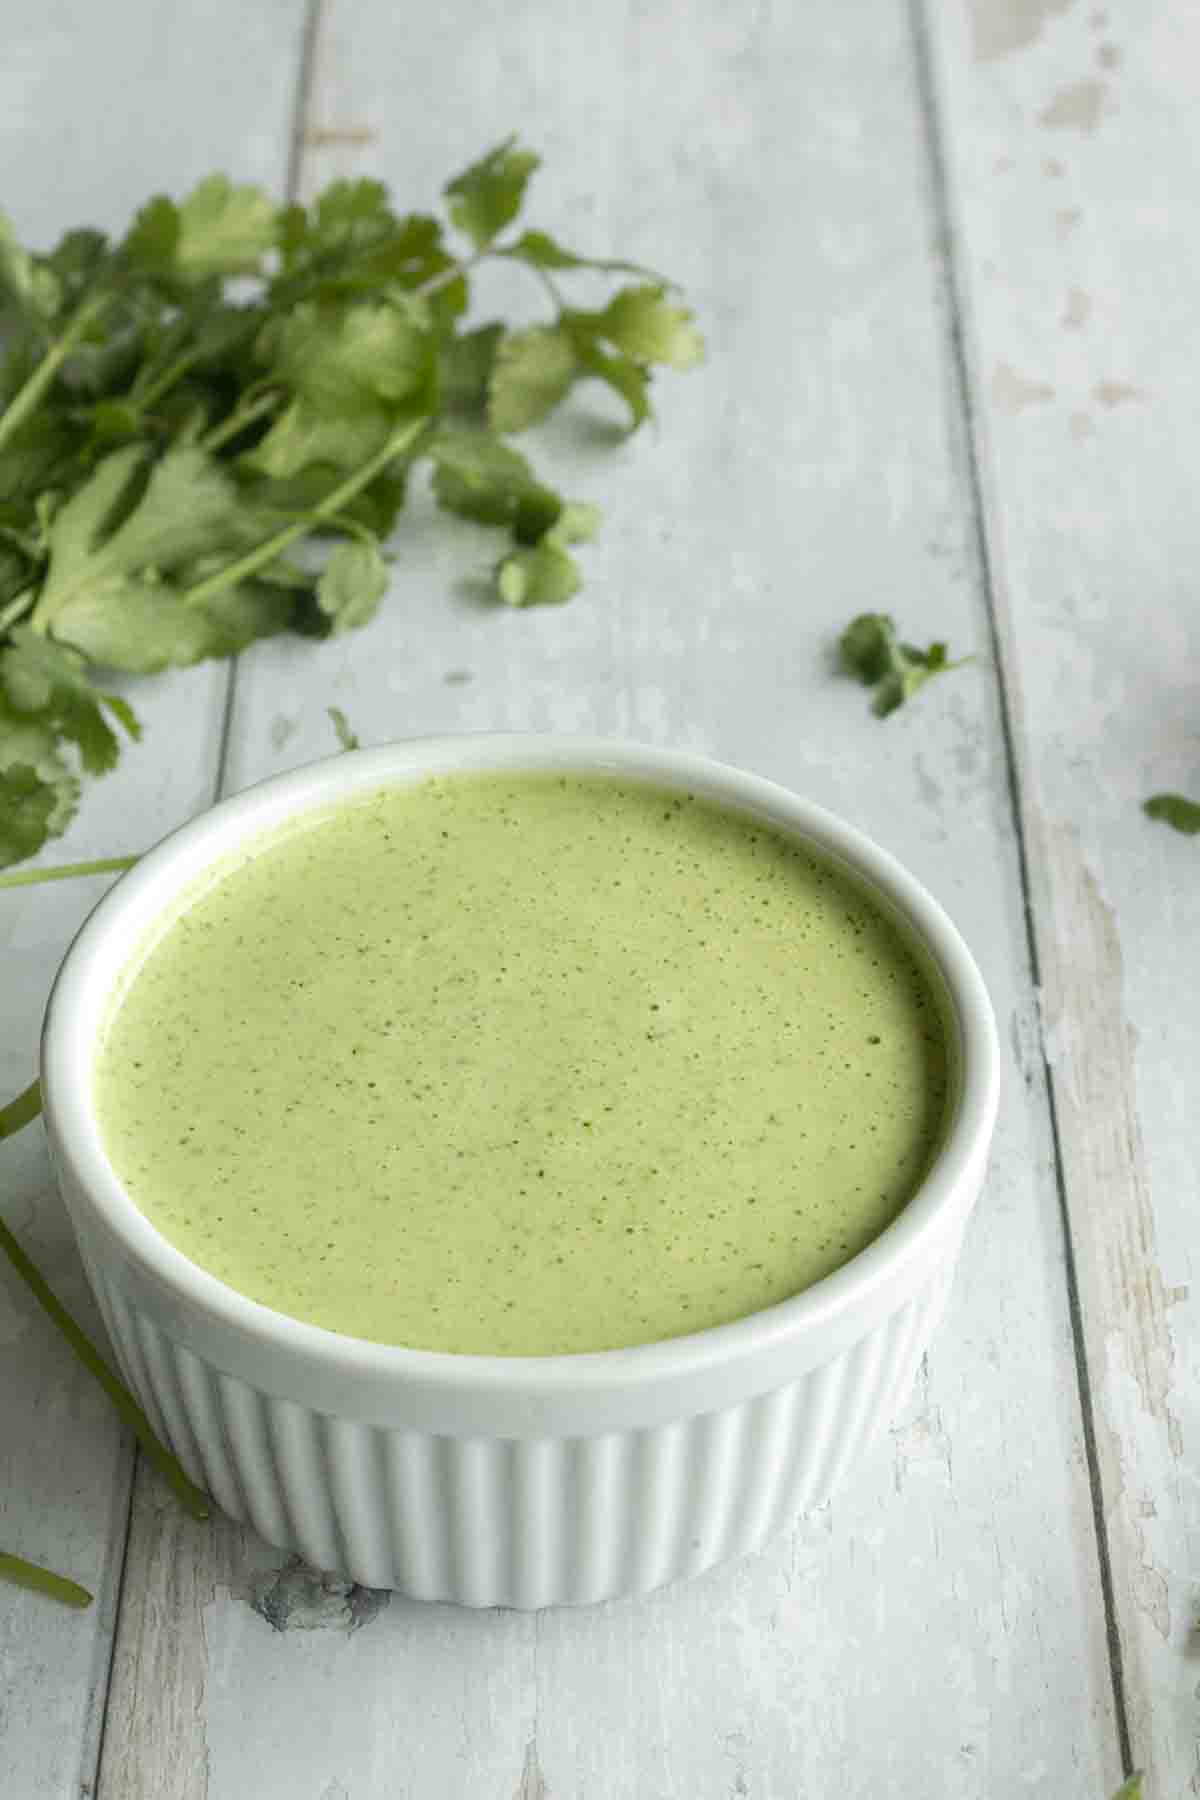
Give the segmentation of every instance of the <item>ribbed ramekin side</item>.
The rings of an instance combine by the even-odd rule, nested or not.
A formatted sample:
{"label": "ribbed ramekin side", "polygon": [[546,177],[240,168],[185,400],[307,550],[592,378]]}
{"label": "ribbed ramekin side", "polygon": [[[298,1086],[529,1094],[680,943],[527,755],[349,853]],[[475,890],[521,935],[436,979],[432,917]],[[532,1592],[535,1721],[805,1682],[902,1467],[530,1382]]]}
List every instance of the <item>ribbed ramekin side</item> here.
{"label": "ribbed ramekin side", "polygon": [[394,1429],[328,1414],[266,1393],[208,1365],[125,1299],[119,1287],[97,1274],[95,1287],[122,1366],[157,1428],[225,1511],[251,1524],[266,1540],[298,1550],[309,1562],[372,1586],[394,1587],[421,1599],[525,1609],[592,1602],[656,1588],[758,1547],[789,1519],[825,1501],[854,1462],[887,1425],[903,1398],[944,1302],[949,1272],[938,1270],[928,1284],[845,1351],[791,1382],[719,1409],[628,1431],[515,1439]]}

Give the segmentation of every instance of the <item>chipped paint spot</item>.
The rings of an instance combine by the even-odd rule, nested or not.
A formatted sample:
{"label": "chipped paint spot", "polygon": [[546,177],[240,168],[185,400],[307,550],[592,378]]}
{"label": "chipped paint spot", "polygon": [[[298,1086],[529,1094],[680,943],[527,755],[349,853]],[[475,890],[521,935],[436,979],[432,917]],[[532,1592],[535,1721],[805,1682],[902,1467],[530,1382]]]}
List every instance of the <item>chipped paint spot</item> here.
{"label": "chipped paint spot", "polygon": [[1113,44],[1103,44],[1097,50],[1097,61],[1100,67],[1110,70],[1119,67],[1122,61],[1121,51]]}
{"label": "chipped paint spot", "polygon": [[531,1738],[526,1747],[524,1762],[518,1786],[514,1793],[513,1800],[549,1800],[549,1791],[540,1764],[535,1740]]}
{"label": "chipped paint spot", "polygon": [[1171,1617],[1167,1582],[1162,1573],[1151,1564],[1143,1563],[1133,1571],[1133,1591],[1140,1609],[1157,1629],[1164,1641],[1169,1641],[1171,1630]]}
{"label": "chipped paint spot", "polygon": [[295,719],[287,715],[279,714],[272,720],[269,733],[271,745],[274,751],[278,752],[282,750],[297,729],[297,723]]}
{"label": "chipped paint spot", "polygon": [[1014,416],[1029,407],[1047,403],[1054,398],[1055,389],[1045,383],[1026,378],[1006,363],[996,365],[992,381],[992,396],[994,404],[1002,411]]}
{"label": "chipped paint spot", "polygon": [[361,147],[371,146],[377,142],[377,133],[371,126],[351,126],[341,127],[312,127],[304,133],[304,143],[307,148],[319,149],[342,146]]}
{"label": "chipped paint spot", "polygon": [[445,685],[456,686],[469,684],[474,678],[472,671],[465,669],[453,669],[446,672],[443,678]]}
{"label": "chipped paint spot", "polygon": [[1066,166],[1056,158],[1048,158],[1043,161],[1042,168],[1043,174],[1049,178],[1062,178],[1066,173]]}
{"label": "chipped paint spot", "polygon": [[1062,87],[1038,117],[1038,122],[1048,129],[1078,130],[1086,135],[1095,132],[1105,114],[1114,110],[1106,84],[1098,79],[1090,78]]}
{"label": "chipped paint spot", "polygon": [[1091,415],[1083,411],[1077,411],[1070,414],[1070,433],[1073,440],[1077,442],[1085,441],[1095,435],[1096,427]]}
{"label": "chipped paint spot", "polygon": [[1040,1040],[1040,1028],[1036,1013],[1025,1007],[1017,1007],[1011,1011],[1009,1026],[1010,1042],[1016,1069],[1026,1087],[1032,1087],[1042,1056]]}
{"label": "chipped paint spot", "polygon": [[247,1597],[251,1608],[277,1632],[339,1629],[350,1633],[371,1622],[390,1603],[390,1590],[364,1587],[333,1574],[311,1569],[296,1556],[281,1568],[264,1573],[254,1581]]}
{"label": "chipped paint spot", "polygon": [[[1087,1295],[1084,1324],[1096,1399],[1096,1438],[1110,1539],[1119,1626],[1137,1676],[1127,1688],[1133,1741],[1151,1742],[1154,1690],[1146,1681],[1159,1641],[1170,1641],[1173,1611],[1183,1604],[1182,1581],[1171,1560],[1180,1478],[1188,1471],[1181,1426],[1173,1405],[1176,1357],[1167,1287],[1163,1279],[1137,1101],[1134,1031],[1125,1013],[1123,956],[1117,922],[1071,824],[1036,825],[1053,897],[1053,955],[1046,963],[1047,1051],[1053,1051],[1054,1078],[1081,1295]],[[1138,1504],[1150,1494],[1165,1517],[1147,1516]]]}
{"label": "chipped paint spot", "polygon": [[1068,10],[1073,0],[970,0],[969,14],[972,54],[974,61],[989,61],[1011,54],[1035,42],[1051,18]]}
{"label": "chipped paint spot", "polygon": [[1083,216],[1082,210],[1076,207],[1057,210],[1055,217],[1055,234],[1057,242],[1061,244],[1078,228]]}
{"label": "chipped paint spot", "polygon": [[1121,405],[1144,400],[1146,396],[1144,390],[1127,383],[1112,381],[1103,381],[1097,384],[1093,392],[1098,403],[1108,409],[1112,409]]}
{"label": "chipped paint spot", "polygon": [[902,1492],[910,1475],[915,1471],[933,1470],[949,1487],[953,1482],[952,1444],[940,1409],[930,1401],[928,1358],[922,1357],[913,1391],[914,1416],[890,1429],[893,1452],[893,1483],[897,1493]]}
{"label": "chipped paint spot", "polygon": [[1087,321],[1091,314],[1092,304],[1090,296],[1083,290],[1073,286],[1067,293],[1061,322],[1062,328],[1074,330],[1081,328]]}

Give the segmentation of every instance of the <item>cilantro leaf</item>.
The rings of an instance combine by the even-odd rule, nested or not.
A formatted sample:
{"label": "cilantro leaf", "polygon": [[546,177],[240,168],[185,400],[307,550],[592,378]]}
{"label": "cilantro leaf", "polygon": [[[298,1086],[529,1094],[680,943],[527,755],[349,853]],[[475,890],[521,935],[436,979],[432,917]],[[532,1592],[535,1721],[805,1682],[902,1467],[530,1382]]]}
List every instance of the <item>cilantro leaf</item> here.
{"label": "cilantro leaf", "polygon": [[973,660],[970,656],[953,662],[948,661],[945,642],[934,642],[925,649],[898,641],[893,620],[885,614],[863,614],[856,617],[844,631],[839,641],[840,659],[845,671],[876,689],[872,710],[879,717],[887,716],[913,697],[925,683],[936,674],[948,672]]}
{"label": "cilantro leaf", "polygon": [[579,368],[570,333],[557,327],[536,327],[505,335],[498,345],[488,387],[488,422],[495,432],[520,432],[542,419],[568,394]]}
{"label": "cilantro leaf", "polygon": [[[141,497],[129,505],[147,468],[144,449],[138,443],[106,456],[85,485],[57,512],[49,532],[49,569],[33,618],[35,628],[87,649],[92,657],[126,667],[164,667],[158,644],[144,662],[106,655],[99,645],[111,628],[117,640],[126,640],[135,629],[132,614],[148,624],[147,602],[165,596],[164,574],[207,554],[244,549],[267,535],[264,521],[248,508],[229,476],[211,456],[195,446],[177,446],[151,467]],[[123,606],[132,609],[128,627],[116,617]]]}
{"label": "cilantro leaf", "polygon": [[384,443],[400,411],[432,412],[436,401],[436,343],[428,320],[414,302],[334,306],[309,302],[297,306],[273,328],[261,349],[270,366],[269,380],[277,380],[295,394],[292,403],[245,460],[248,466],[276,478],[287,478],[317,462],[342,471],[364,462]]}
{"label": "cilantro leaf", "polygon": [[1200,835],[1200,803],[1181,794],[1166,792],[1153,795],[1143,803],[1143,810],[1149,818],[1169,824],[1178,832],[1188,835]]}
{"label": "cilantro leaf", "polygon": [[216,275],[243,275],[257,272],[263,256],[275,244],[275,207],[267,195],[254,186],[235,187],[225,175],[215,174],[203,180],[179,206],[179,235],[175,255],[177,268],[188,279],[203,279]]}
{"label": "cilantro leaf", "polygon": [[681,370],[689,369],[704,359],[704,342],[688,308],[669,302],[661,285],[622,289],[595,320],[598,331],[619,350],[643,362],[662,364]]}
{"label": "cilantro leaf", "polygon": [[53,784],[42,779],[31,765],[18,763],[0,769],[0,868],[37,854],[51,834],[51,820],[58,805],[58,795]]}
{"label": "cilantro leaf", "polygon": [[61,753],[59,732],[45,717],[21,715],[13,708],[0,685],[0,867],[37,853],[48,838],[61,835],[76,813],[79,796],[79,781]]}
{"label": "cilantro leaf", "polygon": [[62,299],[61,285],[56,276],[43,260],[32,256],[22,248],[10,223],[4,214],[0,212],[0,290],[6,290],[22,312],[44,326],[50,323],[60,310]]}
{"label": "cilantro leaf", "polygon": [[348,540],[336,545],[317,584],[317,604],[329,622],[329,629],[334,634],[365,624],[376,612],[388,585],[387,566],[377,544],[370,540]]}
{"label": "cilantro leaf", "polygon": [[513,135],[449,182],[443,190],[449,204],[449,212],[454,225],[471,239],[477,249],[486,247],[519,213],[529,178],[539,165],[540,159],[535,154],[517,149]]}
{"label": "cilantro leaf", "polygon": [[225,175],[215,174],[205,179],[178,205],[165,196],[155,196],[139,213],[123,245],[125,258],[134,265],[191,284],[222,276],[254,275],[260,271],[264,255],[275,243],[277,229],[275,205],[263,191],[251,186],[235,187]]}
{"label": "cilantro leaf", "polygon": [[498,323],[492,323],[451,337],[438,347],[439,371],[438,381],[442,408],[447,413],[478,424],[484,421],[493,369],[499,347],[505,336],[504,327]]}
{"label": "cilantro leaf", "polygon": [[287,581],[249,580],[233,584],[195,605],[187,599],[186,585],[197,584],[225,565],[220,557],[189,564],[179,584],[153,577],[111,583],[93,593],[85,588],[58,627],[69,634],[70,645],[91,660],[132,674],[155,674],[169,667],[185,667],[203,659],[236,654],[257,640],[288,628],[297,612],[297,593]]}
{"label": "cilantro leaf", "polygon": [[583,583],[577,564],[564,547],[548,538],[533,547],[518,549],[501,560],[495,573],[498,596],[508,605],[519,608],[541,604],[559,604],[571,598]]}
{"label": "cilantro leaf", "polygon": [[140,738],[140,725],[124,699],[95,689],[85,676],[83,657],[38,635],[29,625],[21,624],[12,629],[8,646],[0,654],[0,686],[15,713],[40,715],[79,748],[84,768],[90,773],[105,773],[115,765],[119,751],[118,741],[104,716],[110,710],[132,739]]}
{"label": "cilantro leaf", "polygon": [[585,331],[572,324],[572,336],[581,373],[596,377],[616,392],[630,408],[630,432],[634,431],[653,415],[650,400],[650,373],[631,357],[607,351]]}
{"label": "cilantro leaf", "polygon": [[445,426],[431,441],[427,450],[434,464],[433,489],[440,507],[486,525],[515,525],[522,505],[528,506],[540,494],[548,494],[555,519],[561,504],[556,497],[539,485],[526,458],[486,430]]}

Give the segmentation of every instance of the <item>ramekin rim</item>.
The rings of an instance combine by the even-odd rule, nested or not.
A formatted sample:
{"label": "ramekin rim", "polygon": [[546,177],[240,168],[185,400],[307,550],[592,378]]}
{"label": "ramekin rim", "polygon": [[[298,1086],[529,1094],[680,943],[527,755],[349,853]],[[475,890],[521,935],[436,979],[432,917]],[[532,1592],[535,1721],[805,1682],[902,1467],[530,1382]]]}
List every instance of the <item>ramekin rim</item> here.
{"label": "ramekin rim", "polygon": [[[895,857],[854,825],[773,781],[702,754],[592,735],[480,732],[416,737],[324,758],[257,782],[168,833],[99,900],[70,945],[53,984],[42,1033],[41,1070],[46,1121],[57,1154],[93,1214],[139,1270],[210,1322],[348,1377],[416,1379],[426,1387],[502,1391],[528,1397],[681,1376],[773,1348],[843,1316],[900,1273],[940,1231],[960,1194],[974,1188],[999,1105],[999,1055],[991,1003],[971,953],[941,905]],[[581,774],[622,773],[648,784],[701,787],[716,801],[752,810],[839,857],[893,904],[939,969],[952,1001],[961,1043],[962,1074],[955,1115],[931,1167],[896,1219],[866,1248],[809,1289],[738,1319],[693,1333],[624,1348],[534,1357],[494,1356],[414,1349],[349,1337],[276,1311],[238,1292],[178,1251],[138,1209],[109,1164],[91,1102],[91,1034],[78,1026],[98,1010],[155,907],[119,951],[122,922],[160,889],[165,901],[211,864],[272,823],[359,791],[453,771],[532,770],[551,767]]]}

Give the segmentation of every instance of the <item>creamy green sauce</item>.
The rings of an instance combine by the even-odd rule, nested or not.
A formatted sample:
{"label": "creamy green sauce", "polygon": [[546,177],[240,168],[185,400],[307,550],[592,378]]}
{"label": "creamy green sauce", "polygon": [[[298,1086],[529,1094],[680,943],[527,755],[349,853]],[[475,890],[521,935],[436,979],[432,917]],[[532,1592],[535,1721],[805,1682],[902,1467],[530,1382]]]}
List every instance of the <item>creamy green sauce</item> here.
{"label": "creamy green sauce", "polygon": [[94,1096],[111,1164],[142,1212],[186,1256],[255,1301],[341,1333],[411,1347],[515,1356],[589,1351],[662,1339],[740,1317],[802,1290],[869,1244],[907,1201],[933,1153],[946,1106],[947,1052],[935,1000],[897,931],[847,877],[748,816],[614,778],[460,776],[378,791],[261,841],[185,899],[184,909],[145,949],[112,1014],[96,1061]]}

